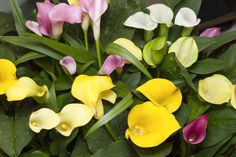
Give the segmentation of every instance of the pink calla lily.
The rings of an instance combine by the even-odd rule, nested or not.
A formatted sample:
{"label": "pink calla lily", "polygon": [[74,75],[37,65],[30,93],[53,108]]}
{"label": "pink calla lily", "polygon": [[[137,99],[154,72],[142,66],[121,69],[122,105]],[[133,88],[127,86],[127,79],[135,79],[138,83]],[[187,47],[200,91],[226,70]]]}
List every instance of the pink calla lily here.
{"label": "pink calla lily", "polygon": [[69,75],[72,75],[76,73],[76,66],[77,68],[75,60],[70,56],[67,56],[65,57],[60,60],[60,64],[71,74]]}
{"label": "pink calla lily", "polygon": [[104,74],[109,75],[116,69],[118,68],[122,68],[125,64],[125,60],[121,57],[117,55],[111,55],[109,56],[108,56],[102,66],[100,73]]}
{"label": "pink calla lily", "polygon": [[49,0],[45,0],[44,2],[38,2],[36,3],[38,10],[37,18],[37,22],[32,21],[28,21],[26,22],[26,26],[32,31],[37,34],[41,36],[43,35],[48,36],[53,39],[58,39],[63,31],[63,26],[64,22],[67,22],[71,24],[80,23],[82,22],[82,11],[80,7],[76,5],[69,5],[64,3],[60,3],[56,5],[52,4]]}
{"label": "pink calla lily", "polygon": [[219,35],[220,35],[221,31],[221,28],[217,27],[211,27],[213,28],[208,28],[201,33],[200,36],[202,37],[206,37],[210,38],[215,37]]}
{"label": "pink calla lily", "polygon": [[195,119],[190,123],[183,128],[183,137],[186,142],[190,144],[198,144],[204,140],[206,135],[206,130],[208,122],[208,115],[205,114]]}

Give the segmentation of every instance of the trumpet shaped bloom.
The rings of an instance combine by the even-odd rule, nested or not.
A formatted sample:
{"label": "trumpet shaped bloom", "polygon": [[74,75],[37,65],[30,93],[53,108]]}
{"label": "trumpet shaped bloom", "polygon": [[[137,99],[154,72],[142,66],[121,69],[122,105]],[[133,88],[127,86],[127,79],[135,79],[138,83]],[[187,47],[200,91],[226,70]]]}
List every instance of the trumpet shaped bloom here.
{"label": "trumpet shaped bloom", "polygon": [[7,89],[12,84],[17,80],[16,75],[16,68],[14,64],[10,61],[6,59],[0,59],[0,95],[5,94]]}
{"label": "trumpet shaped bloom", "polygon": [[119,68],[123,68],[123,67],[125,64],[125,60],[121,57],[117,55],[111,55],[107,57],[102,66],[101,71],[102,74],[110,75],[114,70]]}
{"label": "trumpet shaped bloom", "polygon": [[231,89],[231,101],[230,102],[234,109],[236,109],[236,85],[233,85]]}
{"label": "trumpet shaped bloom", "polygon": [[198,117],[195,119],[190,123],[183,128],[183,136],[185,141],[190,144],[198,144],[204,140],[206,135],[206,130],[208,122],[208,115],[203,115],[199,117]]}
{"label": "trumpet shaped bloom", "polygon": [[128,115],[128,127],[129,127],[126,131],[125,135],[127,139],[130,138],[134,144],[138,145],[137,146],[146,148],[151,147],[157,146],[163,142],[171,135],[176,131],[180,129],[180,126],[178,122],[175,118],[173,114],[169,113],[164,107],[155,105],[150,102],[145,102],[145,103],[138,105],[137,105],[133,108],[131,110]]}
{"label": "trumpet shaped bloom", "polygon": [[73,96],[91,108],[93,112],[96,119],[100,119],[103,115],[104,114],[104,110],[102,102],[102,99],[106,100],[114,104],[117,96],[111,89],[115,86],[112,82],[111,78],[108,76],[94,76],[80,75],[78,76],[77,76],[72,85],[72,87],[71,91]]}
{"label": "trumpet shaped bloom", "polygon": [[190,66],[197,61],[198,57],[198,47],[194,39],[195,38],[189,37],[181,37],[170,46],[168,53],[174,52],[175,53],[178,60],[185,68],[191,67]]}
{"label": "trumpet shaped bloom", "polygon": [[158,78],[148,81],[136,89],[140,92],[150,100],[155,105],[160,107],[160,106],[164,107],[171,113],[175,112],[180,106],[182,102],[182,95],[180,90],[170,81],[166,79]]}
{"label": "trumpet shaped bloom", "polygon": [[198,86],[198,92],[201,97],[201,98],[210,103],[218,105],[228,102],[231,98],[231,91],[233,86],[229,79],[224,76],[220,74],[215,74],[211,76],[206,78],[199,81]]}
{"label": "trumpet shaped bloom", "polygon": [[184,7],[180,9],[177,14],[175,18],[175,25],[187,27],[193,27],[199,24],[201,20],[198,18],[197,17],[195,13],[191,8]]}
{"label": "trumpet shaped bloom", "polygon": [[63,31],[63,26],[64,22],[67,22],[71,24],[80,23],[82,22],[82,11],[80,7],[76,5],[68,5],[64,3],[60,3],[56,5],[52,4],[49,0],[45,0],[44,2],[38,2],[36,3],[38,11],[37,18],[37,22],[33,21],[27,21],[26,26],[32,31],[38,35],[41,36],[43,35],[48,36],[53,39],[55,39],[59,38]]}
{"label": "trumpet shaped bloom", "polygon": [[77,68],[75,60],[70,56],[67,56],[63,58],[60,60],[60,65],[64,66],[62,67],[65,68],[70,74],[71,75],[72,75],[76,73],[76,66]]}
{"label": "trumpet shaped bloom", "polygon": [[201,33],[200,35],[201,37],[205,37],[210,38],[215,37],[219,35],[220,35],[221,31],[221,28],[219,27],[211,27],[213,28],[208,28]]}

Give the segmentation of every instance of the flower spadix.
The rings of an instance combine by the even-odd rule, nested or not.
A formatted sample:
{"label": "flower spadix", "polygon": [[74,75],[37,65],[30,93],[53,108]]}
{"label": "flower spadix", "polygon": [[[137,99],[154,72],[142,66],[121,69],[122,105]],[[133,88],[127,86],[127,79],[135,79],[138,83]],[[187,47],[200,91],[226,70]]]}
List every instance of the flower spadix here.
{"label": "flower spadix", "polygon": [[191,67],[190,66],[197,61],[198,55],[198,47],[194,39],[195,38],[189,37],[182,37],[176,40],[170,47],[168,53],[174,52],[175,53],[178,60],[185,68]]}
{"label": "flower spadix", "polygon": [[130,138],[133,143],[140,147],[144,147],[144,148],[157,146],[163,142],[172,134],[176,131],[180,129],[180,126],[178,122],[172,114],[165,108],[161,106],[157,106],[153,104],[150,102],[145,102],[145,103],[138,105],[137,105],[133,108],[131,110],[128,115],[128,126],[129,128],[127,129],[125,134],[127,139]]}
{"label": "flower spadix", "polygon": [[72,85],[72,89],[71,91],[73,96],[91,108],[93,112],[96,119],[100,119],[103,115],[104,114],[104,110],[102,102],[102,99],[106,100],[114,104],[117,96],[111,89],[115,86],[112,82],[111,78],[108,76],[94,76],[80,75],[78,76],[77,76]]}
{"label": "flower spadix", "polygon": [[29,126],[31,129],[33,131],[37,133],[38,133],[43,129],[49,130],[56,127],[60,122],[60,120],[58,116],[55,112],[50,109],[46,108],[42,108],[32,113],[29,120]]}
{"label": "flower spadix", "polygon": [[170,81],[166,79],[158,78],[148,81],[136,89],[140,92],[145,96],[154,104],[157,106],[161,106],[164,107],[171,113],[175,112],[180,106],[182,102],[182,95],[180,90]]}
{"label": "flower spadix", "polygon": [[56,128],[62,135],[66,136],[70,136],[73,130],[78,127],[86,125],[92,118],[94,114],[93,113],[91,109],[87,106],[83,104],[68,104],[62,109],[60,113],[56,114],[58,115],[60,119],[60,123],[59,124]]}
{"label": "flower spadix", "polygon": [[14,64],[10,61],[6,59],[0,59],[0,95],[5,94],[6,91],[8,87],[12,84],[17,80],[16,75],[16,68]]}
{"label": "flower spadix", "polygon": [[231,91],[233,86],[229,79],[224,76],[220,74],[215,74],[211,76],[206,78],[199,81],[198,86],[198,92],[201,97],[201,98],[210,103],[218,105],[228,102],[231,98]]}

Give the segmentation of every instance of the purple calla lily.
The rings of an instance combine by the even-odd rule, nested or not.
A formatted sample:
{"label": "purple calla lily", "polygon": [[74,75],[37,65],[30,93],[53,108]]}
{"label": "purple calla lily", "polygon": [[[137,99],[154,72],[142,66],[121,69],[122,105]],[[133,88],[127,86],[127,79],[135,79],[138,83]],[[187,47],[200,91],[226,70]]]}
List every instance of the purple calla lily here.
{"label": "purple calla lily", "polygon": [[125,64],[125,60],[121,57],[117,55],[111,55],[109,56],[108,56],[106,60],[104,62],[101,69],[100,73],[104,74],[109,75],[116,69],[118,68],[122,68]]}
{"label": "purple calla lily", "polygon": [[183,128],[183,137],[186,142],[190,144],[197,144],[201,142],[205,139],[206,134],[206,130],[208,121],[208,115],[205,114],[195,119],[190,123]]}
{"label": "purple calla lily", "polygon": [[213,28],[209,28],[203,31],[200,35],[202,37],[206,37],[211,38],[217,36],[221,33],[221,28],[217,27],[211,27]]}
{"label": "purple calla lily", "polygon": [[67,22],[71,24],[80,23],[82,22],[82,13],[83,13],[80,7],[76,5],[69,5],[64,3],[60,3],[56,5],[52,4],[49,0],[45,0],[44,2],[38,2],[36,3],[38,10],[37,18],[37,22],[32,21],[28,21],[26,22],[26,26],[32,31],[37,34],[41,36],[43,35],[48,36],[53,39],[58,39],[62,33],[63,31],[63,26],[64,22]]}
{"label": "purple calla lily", "polygon": [[60,60],[60,64],[71,74],[69,75],[72,75],[76,73],[76,66],[77,68],[75,60],[70,56],[68,56],[64,57],[64,58]]}

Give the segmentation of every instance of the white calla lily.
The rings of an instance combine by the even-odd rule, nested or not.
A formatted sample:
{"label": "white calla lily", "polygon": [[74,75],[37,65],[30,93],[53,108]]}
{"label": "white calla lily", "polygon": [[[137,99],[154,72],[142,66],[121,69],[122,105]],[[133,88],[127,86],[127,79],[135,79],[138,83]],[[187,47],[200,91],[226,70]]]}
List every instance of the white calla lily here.
{"label": "white calla lily", "polygon": [[201,20],[198,18],[197,17],[195,13],[192,9],[185,7],[184,7],[180,9],[177,14],[175,18],[175,25],[187,27],[193,27],[199,24]]}
{"label": "white calla lily", "polygon": [[138,12],[134,14],[128,17],[128,18],[124,23],[125,26],[141,29],[143,29],[147,31],[151,31],[155,29],[158,25],[157,23],[153,21],[149,15],[142,12]]}
{"label": "white calla lily", "polygon": [[152,20],[156,22],[156,23],[165,24],[169,27],[172,25],[172,20],[174,15],[172,9],[169,7],[163,4],[154,4],[146,8],[150,11],[150,16]]}

